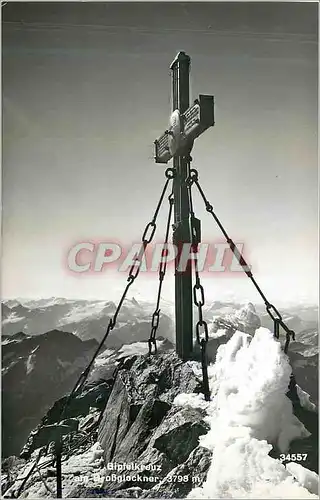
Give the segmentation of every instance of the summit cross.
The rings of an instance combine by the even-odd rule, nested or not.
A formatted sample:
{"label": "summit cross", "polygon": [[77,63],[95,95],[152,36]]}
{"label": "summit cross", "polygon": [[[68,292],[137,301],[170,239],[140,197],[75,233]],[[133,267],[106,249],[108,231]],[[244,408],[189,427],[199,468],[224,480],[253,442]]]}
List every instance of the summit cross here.
{"label": "summit cross", "polygon": [[[190,57],[184,52],[179,52],[170,67],[172,71],[172,112],[169,122],[169,127],[160,138],[155,141],[155,163],[167,163],[173,158],[174,177],[173,182],[174,210],[174,227],[173,242],[177,248],[181,248],[183,243],[191,243],[191,228],[189,195],[187,181],[189,176],[191,159],[190,155],[195,139],[210,127],[214,125],[214,97],[210,95],[200,95],[190,107],[189,100],[189,89]],[[181,359],[186,360],[191,358],[193,350],[193,303],[191,266],[190,262],[185,271],[181,272],[177,269],[177,263],[175,270],[175,326],[176,352]],[[198,226],[198,242],[200,242],[200,222],[196,219]],[[179,263],[179,254],[175,262]]]}

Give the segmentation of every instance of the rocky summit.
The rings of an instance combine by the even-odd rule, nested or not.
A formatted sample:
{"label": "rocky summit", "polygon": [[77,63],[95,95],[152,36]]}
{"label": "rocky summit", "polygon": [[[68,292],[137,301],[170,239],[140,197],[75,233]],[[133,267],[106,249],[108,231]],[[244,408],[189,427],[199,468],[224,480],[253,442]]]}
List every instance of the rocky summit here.
{"label": "rocky summit", "polygon": [[[157,357],[132,357],[127,359],[118,373],[99,428],[98,439],[104,451],[105,463],[114,468],[118,464],[139,464],[139,470],[143,470],[143,477],[150,478],[143,483],[144,496],[158,496],[162,488],[167,494],[171,491],[173,497],[178,493],[175,484],[168,481],[167,476],[175,468],[185,465],[190,455],[198,446],[199,437],[209,429],[203,420],[204,414],[200,410],[173,406],[173,401],[178,394],[200,392],[201,384],[188,364],[183,364],[172,350]],[[106,481],[103,486],[110,495],[117,491],[133,487],[141,486],[136,470],[125,470],[125,482]],[[191,484],[185,484],[184,492],[191,489]],[[156,486],[151,479],[157,477]]]}
{"label": "rocky summit", "polygon": [[[2,491],[6,499],[18,494],[26,498],[56,497],[56,474],[54,458],[54,441],[59,437],[63,443],[62,462],[62,475],[63,497],[68,498],[112,497],[117,498],[185,498],[194,486],[200,486],[205,482],[212,459],[212,452],[199,444],[199,438],[209,432],[204,406],[197,406],[176,404],[176,398],[180,395],[199,397],[199,401],[203,400],[201,393],[202,386],[195,362],[182,362],[168,343],[164,343],[157,355],[140,355],[118,356],[117,361],[105,372],[109,378],[90,379],[66,406],[67,396],[56,401],[29,436],[19,458],[10,456],[3,464],[3,474]],[[303,409],[300,404],[296,389],[293,385],[287,394],[293,403],[295,413],[311,433],[316,432],[317,414]],[[316,450],[312,451],[312,441],[309,437],[309,465],[314,470],[317,454]],[[288,453],[297,452],[301,447],[301,441],[294,441]],[[269,454],[275,458],[279,458],[279,451],[275,449]]]}
{"label": "rocky summit", "polygon": [[[64,498],[184,498],[206,489],[213,468],[220,467],[209,439],[227,438],[227,429],[216,433],[217,423],[226,421],[220,406],[228,401],[228,411],[236,421],[242,422],[241,408],[252,395],[245,413],[254,408],[261,395],[248,393],[246,383],[240,405],[231,403],[233,398],[239,398],[238,376],[231,377],[235,365],[246,352],[245,343],[257,346],[253,358],[261,376],[251,378],[260,382],[268,378],[269,364],[260,356],[261,344],[260,317],[251,303],[244,307],[227,304],[214,304],[208,311],[210,330],[207,352],[212,397],[210,403],[205,402],[202,393],[201,357],[195,343],[194,361],[184,363],[178,358],[168,337],[157,337],[157,355],[149,355],[146,331],[141,337],[129,336],[124,343],[120,338],[104,346],[95,361],[85,384],[69,402],[68,393],[96,350],[97,342],[93,339],[86,341],[67,331],[54,330],[38,335],[32,335],[26,330],[2,336],[3,366],[3,432],[2,493],[5,498],[55,498],[57,493],[55,441],[62,441],[62,493]],[[286,454],[305,455],[303,465],[308,475],[305,484],[314,481],[318,470],[317,353],[313,323],[309,325],[309,311],[294,343],[290,343],[289,358],[298,386],[292,380],[286,396],[291,400],[294,415],[304,427],[304,436],[292,438]],[[131,332],[133,323],[139,329],[145,320],[136,301],[127,303],[129,320],[118,328]],[[280,459],[281,453],[276,440],[267,441],[272,448],[268,458]],[[113,307],[112,303],[104,304],[94,304],[94,318],[100,320],[100,309]],[[68,317],[82,319],[82,311],[69,304]],[[40,304],[28,304],[30,318]],[[250,360],[239,380],[253,368]],[[50,310],[61,306],[60,301],[55,300]],[[288,433],[299,424],[290,422]],[[281,393],[285,399],[286,379]],[[297,322],[293,314],[287,321]],[[279,466],[279,460],[273,460],[273,466]],[[271,350],[279,349],[270,342]],[[260,464],[254,474],[259,476]],[[234,355],[240,349],[242,356]],[[219,470],[215,477],[222,478]],[[281,473],[289,473],[283,468]]]}
{"label": "rocky summit", "polygon": [[[76,394],[64,414],[65,419],[60,422],[61,412],[66,398],[59,399],[48,412],[39,425],[30,435],[20,457],[19,468],[16,461],[11,462],[11,475],[6,496],[18,490],[21,485],[19,478],[25,467],[32,464],[40,449],[44,449],[60,435],[63,443],[63,459],[66,465],[62,466],[64,497],[118,496],[127,497],[135,496],[144,497],[184,497],[193,487],[193,481],[200,485],[204,479],[209,466],[211,453],[206,449],[199,446],[199,437],[208,432],[208,425],[204,422],[205,412],[200,409],[173,405],[175,397],[182,393],[200,393],[201,382],[194,373],[190,363],[183,363],[172,349],[154,356],[137,355],[121,358],[112,378],[85,385],[81,393]],[[82,451],[97,440],[101,447],[101,462],[92,464],[87,480],[79,481],[79,476],[85,470],[69,463],[80,457]],[[38,493],[42,483],[38,474],[29,479],[28,487],[29,495]],[[55,479],[48,469],[42,473],[49,488],[55,489]],[[53,462],[53,449],[51,444],[47,451]],[[179,482],[172,481],[172,477],[185,478]],[[95,480],[92,475],[95,470]]]}

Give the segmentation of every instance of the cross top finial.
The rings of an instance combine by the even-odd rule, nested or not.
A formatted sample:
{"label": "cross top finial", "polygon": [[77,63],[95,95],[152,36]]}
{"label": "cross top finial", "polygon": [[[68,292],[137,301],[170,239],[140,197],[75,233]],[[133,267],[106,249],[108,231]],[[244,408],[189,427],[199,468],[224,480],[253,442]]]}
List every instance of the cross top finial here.
{"label": "cross top finial", "polygon": [[210,127],[214,125],[214,97],[209,95],[200,95],[190,107],[189,104],[189,74],[191,58],[183,51],[179,51],[172,63],[170,67],[172,71],[172,112],[169,122],[169,129],[154,142],[155,146],[155,159],[156,163],[166,163],[175,156],[180,156],[189,155],[195,139]]}
{"label": "cross top finial", "polygon": [[172,70],[176,63],[183,62],[190,62],[190,56],[189,56],[183,51],[179,51],[177,55],[173,61],[170,66],[170,70],[171,68]]}

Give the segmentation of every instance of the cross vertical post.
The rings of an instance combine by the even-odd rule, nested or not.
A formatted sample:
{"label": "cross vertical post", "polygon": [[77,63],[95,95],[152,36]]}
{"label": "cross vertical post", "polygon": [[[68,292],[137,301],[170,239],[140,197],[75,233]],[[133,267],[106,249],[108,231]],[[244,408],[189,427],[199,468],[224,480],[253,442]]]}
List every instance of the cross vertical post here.
{"label": "cross vertical post", "polygon": [[179,52],[170,67],[172,71],[173,110],[169,122],[169,128],[154,142],[155,150],[155,163],[166,164],[172,159],[175,175],[173,180],[174,202],[174,225],[173,242],[178,250],[175,268],[175,310],[176,352],[183,361],[192,358],[193,346],[193,304],[192,267],[190,259],[185,269],[185,262],[180,267],[182,246],[186,242],[190,250],[191,243],[200,243],[201,235],[200,221],[193,216],[193,233],[191,236],[191,224],[189,194],[187,182],[190,172],[191,152],[195,139],[210,127],[214,125],[214,96],[201,94],[190,107],[189,100],[189,85],[190,57],[184,52]]}
{"label": "cross vertical post", "polygon": [[[192,276],[190,262],[184,271],[180,272],[177,269],[182,243],[191,243],[190,224],[190,211],[188,190],[186,182],[189,172],[190,167],[188,157],[178,153],[173,156],[173,164],[176,174],[173,182],[174,200],[174,225],[175,229],[173,237],[174,243],[178,249],[175,274],[175,325],[176,347],[177,353],[182,360],[190,359],[193,348],[193,316],[192,287]],[[179,53],[171,65],[172,75],[172,83],[173,107],[172,111],[179,110],[181,116],[189,107],[189,83],[190,57],[183,52]]]}

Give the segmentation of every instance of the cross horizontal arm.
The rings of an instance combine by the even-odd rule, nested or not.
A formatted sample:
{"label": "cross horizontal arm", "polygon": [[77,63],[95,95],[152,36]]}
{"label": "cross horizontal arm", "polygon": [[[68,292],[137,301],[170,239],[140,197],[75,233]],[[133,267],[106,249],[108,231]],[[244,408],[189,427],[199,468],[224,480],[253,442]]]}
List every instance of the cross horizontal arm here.
{"label": "cross horizontal arm", "polygon": [[[167,163],[176,154],[184,155],[185,151],[190,152],[190,146],[192,147],[193,141],[211,126],[214,126],[214,97],[209,95],[199,95],[199,99],[195,100],[193,105],[188,108],[183,114],[179,115],[180,119],[180,127],[175,127],[171,126],[165,133],[154,142],[155,146],[155,163]],[[177,110],[175,110],[176,116],[177,116]]]}

